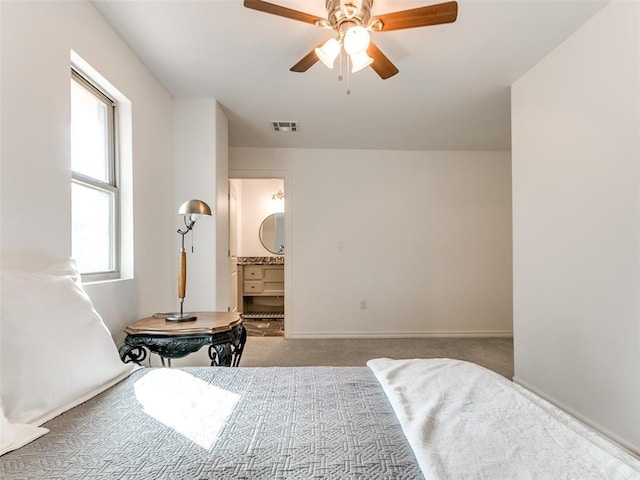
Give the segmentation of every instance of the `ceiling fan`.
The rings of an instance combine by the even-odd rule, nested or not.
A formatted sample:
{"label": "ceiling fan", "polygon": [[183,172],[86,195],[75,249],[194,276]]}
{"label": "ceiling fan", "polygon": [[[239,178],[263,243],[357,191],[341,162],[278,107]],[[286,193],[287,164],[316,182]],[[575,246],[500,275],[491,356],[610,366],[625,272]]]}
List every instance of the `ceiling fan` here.
{"label": "ceiling fan", "polygon": [[261,0],[244,0],[245,7],[267,13],[307,23],[335,31],[335,36],[312,50],[289,70],[296,72],[305,72],[319,60],[331,69],[342,48],[347,53],[351,66],[351,72],[356,72],[370,66],[382,79],[386,79],[398,73],[398,69],[393,64],[370,39],[369,32],[381,32],[450,23],[457,19],[457,2],[453,1],[370,17],[373,0],[326,0],[327,18],[323,18]]}

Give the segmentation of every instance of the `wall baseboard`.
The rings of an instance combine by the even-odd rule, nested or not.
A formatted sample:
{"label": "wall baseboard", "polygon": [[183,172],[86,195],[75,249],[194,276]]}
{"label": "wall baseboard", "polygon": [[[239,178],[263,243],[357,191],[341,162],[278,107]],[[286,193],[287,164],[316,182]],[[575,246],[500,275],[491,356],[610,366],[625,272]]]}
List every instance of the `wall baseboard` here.
{"label": "wall baseboard", "polygon": [[493,338],[497,337],[504,338],[509,338],[513,337],[513,331],[449,331],[427,332],[311,332],[299,333],[287,331],[285,326],[285,337],[291,339],[313,339],[334,338],[338,339],[353,338],[371,339],[372,338]]}
{"label": "wall baseboard", "polygon": [[632,444],[591,419],[583,415],[561,402],[560,402],[524,381],[518,377],[514,375],[513,382],[528,390],[557,407],[566,413],[570,415],[597,433],[615,446],[620,448],[635,458],[640,459],[640,450],[637,446]]}

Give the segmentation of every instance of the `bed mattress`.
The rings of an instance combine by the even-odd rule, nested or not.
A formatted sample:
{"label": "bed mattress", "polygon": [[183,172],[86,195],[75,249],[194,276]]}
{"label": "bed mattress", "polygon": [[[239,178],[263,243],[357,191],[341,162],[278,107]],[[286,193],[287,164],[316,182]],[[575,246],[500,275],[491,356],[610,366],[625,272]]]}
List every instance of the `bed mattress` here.
{"label": "bed mattress", "polygon": [[0,476],[4,479],[200,479],[222,478],[243,479],[332,479],[347,478],[370,479],[422,479],[423,475],[386,396],[372,372],[365,367],[230,368],[206,367],[175,369],[141,369],[110,389],[46,423],[49,433],[24,447],[0,457]]}

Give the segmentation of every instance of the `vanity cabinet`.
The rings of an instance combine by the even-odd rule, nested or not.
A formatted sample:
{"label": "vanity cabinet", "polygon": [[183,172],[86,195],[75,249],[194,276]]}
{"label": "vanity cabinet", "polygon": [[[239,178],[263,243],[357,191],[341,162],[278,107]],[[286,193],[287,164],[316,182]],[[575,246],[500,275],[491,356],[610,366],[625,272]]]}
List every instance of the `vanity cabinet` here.
{"label": "vanity cabinet", "polygon": [[238,285],[242,300],[242,314],[244,318],[284,318],[284,265],[260,264],[239,265],[239,272]]}

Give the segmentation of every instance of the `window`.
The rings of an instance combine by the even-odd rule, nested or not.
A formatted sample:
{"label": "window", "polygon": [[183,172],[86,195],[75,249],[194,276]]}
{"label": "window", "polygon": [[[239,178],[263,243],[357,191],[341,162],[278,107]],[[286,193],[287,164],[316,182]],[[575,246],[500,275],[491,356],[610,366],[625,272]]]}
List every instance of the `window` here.
{"label": "window", "polygon": [[72,256],[76,261],[84,280],[99,280],[120,277],[119,197],[116,130],[117,103],[79,73],[72,69],[71,76],[71,115],[70,146],[72,177],[71,193],[72,211]]}

